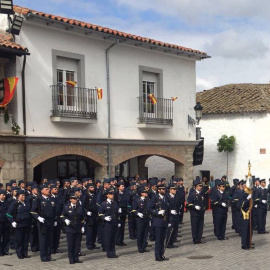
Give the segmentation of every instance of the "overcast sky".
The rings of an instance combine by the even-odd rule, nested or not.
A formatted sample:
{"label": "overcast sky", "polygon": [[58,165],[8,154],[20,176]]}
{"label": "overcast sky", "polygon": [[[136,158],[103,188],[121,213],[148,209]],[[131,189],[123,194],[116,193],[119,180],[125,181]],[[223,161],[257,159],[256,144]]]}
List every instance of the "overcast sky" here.
{"label": "overcast sky", "polygon": [[126,32],[204,51],[213,58],[197,62],[197,91],[206,90],[216,86],[232,83],[270,83],[270,54],[269,50],[270,44],[270,0],[264,0],[148,0],[21,0],[14,0],[14,4],[57,15],[73,18]]}

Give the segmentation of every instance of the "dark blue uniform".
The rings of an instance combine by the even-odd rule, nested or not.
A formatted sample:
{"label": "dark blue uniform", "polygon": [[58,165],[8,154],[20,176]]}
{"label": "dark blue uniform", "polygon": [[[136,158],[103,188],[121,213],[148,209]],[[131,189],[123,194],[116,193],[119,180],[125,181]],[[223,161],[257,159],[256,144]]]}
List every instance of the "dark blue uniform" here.
{"label": "dark blue uniform", "polygon": [[239,205],[239,201],[241,201],[243,195],[243,191],[239,188],[238,188],[233,192],[232,197],[231,203],[232,205],[232,214],[233,226],[235,230],[235,232],[241,234],[241,205]]}
{"label": "dark blue uniform", "polygon": [[185,201],[185,190],[184,186],[179,186],[177,189],[177,191],[176,196],[179,203],[178,206],[178,210],[180,214],[179,217],[179,223],[182,223],[184,215]]}
{"label": "dark blue uniform", "polygon": [[215,220],[216,224],[215,223],[216,231],[216,235],[218,239],[219,240],[223,240],[225,239],[225,235],[227,220],[228,211],[227,200],[225,192],[221,193],[218,189],[213,196],[212,199],[214,205],[216,209],[215,212],[216,216]]}
{"label": "dark blue uniform", "polygon": [[[56,220],[56,216],[55,203],[54,199],[50,198],[51,197],[46,198],[42,195],[41,197],[34,201],[32,206],[31,213],[36,220],[38,221],[37,225],[38,225],[39,235],[40,251],[40,255],[41,261],[48,261],[52,260],[51,256],[51,252],[53,244],[53,231],[54,223]],[[37,217],[41,217],[45,219],[44,223],[39,222]]]}
{"label": "dark blue uniform", "polygon": [[[191,225],[193,241],[196,244],[201,243],[202,235],[203,231],[204,217],[205,210],[204,209],[204,198],[202,194],[197,192],[195,189],[194,191],[190,192],[188,198],[188,206],[190,210],[191,221]],[[201,210],[197,210],[195,206],[199,206]]]}
{"label": "dark blue uniform", "polygon": [[[111,201],[110,203],[107,199],[106,201],[102,202],[99,209],[98,214],[99,212],[99,216],[103,221],[103,235],[104,247],[107,253],[107,257],[110,258],[115,258],[116,256],[115,243],[116,245],[116,236],[119,220],[118,212],[119,208],[117,202]],[[105,218],[107,217],[111,217],[111,221],[106,221]]]}
{"label": "dark blue uniform", "polygon": [[[147,197],[143,199],[141,197],[135,199],[132,204],[132,212],[136,218],[137,238],[137,244],[138,250],[141,254],[142,253],[146,251],[147,244],[147,240],[149,229],[150,216],[150,212],[148,210],[148,205],[150,201]],[[140,212],[143,216],[141,219],[138,215]]]}
{"label": "dark blue uniform", "polygon": [[256,192],[254,198],[254,202],[258,205],[257,210],[257,226],[258,232],[259,234],[263,234],[265,233],[267,210],[267,199],[268,193],[267,195],[267,190],[268,189],[259,187]]}
{"label": "dark blue uniform", "polygon": [[132,205],[135,198],[139,196],[138,195],[136,191],[131,189],[130,189],[127,194],[128,206],[128,221],[129,235],[130,239],[135,240],[137,237],[136,222],[136,218],[131,211],[132,211]]}
{"label": "dark blue uniform", "polygon": [[[164,246],[166,237],[166,233],[168,225],[169,215],[169,202],[167,197],[166,199],[166,196],[161,197],[161,195],[157,195],[152,198],[149,205],[149,212],[151,213],[152,217],[152,225],[155,229],[155,258],[159,260],[163,258],[164,256]],[[162,215],[157,213],[162,210],[164,210],[164,214]]]}
{"label": "dark blue uniform", "polygon": [[17,225],[15,229],[15,247],[17,256],[21,259],[29,257],[28,256],[28,247],[30,235],[31,224],[30,203],[26,202],[15,201],[11,203],[7,212],[7,217],[9,222],[12,223],[16,221]]}
{"label": "dark blue uniform", "polygon": [[81,242],[82,228],[84,221],[84,210],[82,206],[78,204],[77,205],[73,205],[69,203],[64,206],[63,209],[61,216],[62,221],[65,222],[66,219],[70,221],[70,224],[66,226],[65,230],[67,239],[68,251],[68,255],[70,263],[75,263],[79,262],[79,255]]}
{"label": "dark blue uniform", "polygon": [[5,254],[5,253],[9,252],[10,231],[10,226],[6,215],[8,208],[7,202],[6,200],[4,201],[0,201],[0,256],[4,256]]}
{"label": "dark blue uniform", "polygon": [[214,198],[217,191],[217,187],[216,186],[214,187],[210,190],[209,197],[211,203],[212,213],[213,222],[214,228],[214,235],[217,236],[216,229],[216,221],[215,223],[216,214],[215,216],[216,211],[216,207],[213,202],[213,196]]}

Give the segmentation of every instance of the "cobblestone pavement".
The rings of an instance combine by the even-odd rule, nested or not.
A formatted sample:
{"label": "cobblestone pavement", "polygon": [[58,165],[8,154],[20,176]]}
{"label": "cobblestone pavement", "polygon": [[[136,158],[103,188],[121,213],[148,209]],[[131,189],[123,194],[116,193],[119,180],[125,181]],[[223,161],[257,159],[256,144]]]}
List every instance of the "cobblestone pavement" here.
{"label": "cobblestone pavement", "polygon": [[[219,241],[214,237],[213,232],[212,215],[211,211],[207,211],[205,219],[204,236],[206,239],[207,243],[202,245],[195,245],[192,243],[189,213],[185,214],[184,221],[185,223],[181,230],[182,237],[178,248],[166,250],[166,256],[170,261],[155,262],[154,257],[154,243],[148,242],[152,244],[151,252],[142,254],[138,253],[136,247],[136,241],[128,239],[128,234],[125,235],[126,239],[127,247],[117,247],[117,254],[121,256],[117,259],[107,259],[104,253],[100,250],[90,251],[85,248],[85,241],[82,242],[83,252],[88,255],[80,258],[85,262],[81,264],[69,265],[67,256],[66,239],[61,239],[61,249],[64,253],[51,256],[57,261],[46,263],[40,263],[39,253],[33,253],[29,252],[30,259],[19,260],[15,254],[11,256],[5,256],[0,258],[0,270],[10,270],[15,269],[19,270],[44,269],[49,269],[53,270],[62,268],[67,269],[95,269],[97,270],[126,269],[130,270],[135,269],[158,269],[158,268],[177,269],[255,269],[259,270],[264,269],[269,269],[267,258],[268,254],[268,246],[270,243],[270,234],[263,235],[259,235],[255,232],[253,236],[253,241],[256,245],[255,250],[247,251],[241,249],[240,238],[231,228],[231,213],[229,213],[226,236],[230,239],[226,241]],[[268,231],[270,226],[270,215],[268,211],[267,223]]]}

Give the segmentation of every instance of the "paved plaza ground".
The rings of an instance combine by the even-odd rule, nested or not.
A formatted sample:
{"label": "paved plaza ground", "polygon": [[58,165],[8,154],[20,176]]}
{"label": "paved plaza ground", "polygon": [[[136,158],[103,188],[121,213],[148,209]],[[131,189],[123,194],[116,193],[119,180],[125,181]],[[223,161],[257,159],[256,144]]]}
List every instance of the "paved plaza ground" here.
{"label": "paved plaza ground", "polygon": [[[204,236],[207,242],[206,244],[196,245],[192,243],[189,213],[185,214],[184,221],[185,223],[181,230],[182,237],[178,248],[172,249],[167,249],[165,254],[169,261],[155,262],[154,257],[154,243],[148,242],[153,245],[149,248],[151,252],[142,254],[138,253],[136,247],[136,241],[128,239],[127,230],[125,235],[126,239],[127,247],[117,247],[117,254],[121,256],[117,259],[107,259],[105,253],[99,250],[90,251],[85,248],[85,241],[82,242],[83,251],[87,255],[79,258],[85,261],[81,264],[71,265],[68,263],[66,241],[65,236],[61,241],[61,250],[65,252],[61,254],[56,254],[52,256],[57,261],[45,263],[40,262],[39,253],[33,253],[29,251],[30,259],[19,260],[15,254],[11,256],[5,256],[0,258],[0,270],[21,270],[44,269],[92,269],[97,270],[126,269],[130,270],[135,269],[194,269],[254,269],[258,270],[265,269],[269,269],[268,260],[267,258],[270,254],[270,234],[263,235],[259,235],[255,232],[252,239],[256,246],[255,250],[247,251],[241,249],[240,238],[231,228],[231,213],[229,213],[226,236],[230,239],[226,241],[219,241],[214,237],[213,232],[212,215],[211,211],[207,211],[205,219]],[[270,212],[268,212],[267,223],[267,230],[270,231]]]}

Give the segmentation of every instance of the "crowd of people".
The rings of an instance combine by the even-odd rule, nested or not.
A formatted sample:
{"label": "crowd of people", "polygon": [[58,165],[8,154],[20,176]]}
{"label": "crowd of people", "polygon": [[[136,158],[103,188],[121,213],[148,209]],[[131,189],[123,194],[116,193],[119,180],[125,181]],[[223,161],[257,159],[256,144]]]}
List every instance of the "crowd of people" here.
{"label": "crowd of people", "polygon": [[265,231],[268,193],[265,187],[265,179],[254,179],[255,186],[251,194],[246,188],[244,180],[234,179],[232,188],[224,176],[220,179],[215,179],[213,184],[197,177],[193,182],[193,186],[187,195],[183,179],[173,177],[168,184],[165,179],[152,178],[148,179],[137,176],[126,181],[122,177],[105,179],[102,184],[100,180],[94,181],[90,178],[85,178],[80,181],[75,177],[61,181],[43,178],[39,186],[35,181],[26,183],[22,180],[18,181],[12,180],[6,184],[6,188],[0,187],[0,256],[10,255],[10,249],[15,249],[19,259],[26,259],[31,257],[28,255],[29,245],[32,252],[39,252],[41,261],[46,262],[53,261],[52,254],[63,253],[59,248],[61,234],[65,234],[67,241],[69,264],[82,263],[80,256],[86,255],[81,252],[82,236],[85,235],[85,243],[88,250],[100,249],[105,252],[108,258],[117,259],[116,246],[126,246],[124,236],[126,223],[128,226],[129,238],[137,241],[137,248],[139,253],[149,252],[149,241],[155,241],[155,260],[161,262],[169,259],[164,256],[165,248],[177,248],[178,239],[185,209],[190,210],[191,231],[194,244],[204,244],[203,230],[205,210],[208,206],[208,199],[210,199],[213,217],[214,233],[219,241],[228,240],[225,236],[228,212],[228,206],[232,207],[232,227],[241,237],[242,248],[246,250],[255,248],[250,239],[253,228],[258,230],[258,233],[269,233]]}

